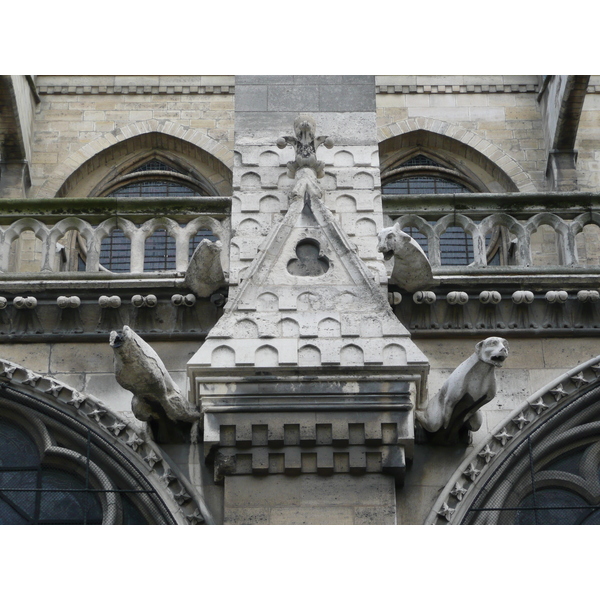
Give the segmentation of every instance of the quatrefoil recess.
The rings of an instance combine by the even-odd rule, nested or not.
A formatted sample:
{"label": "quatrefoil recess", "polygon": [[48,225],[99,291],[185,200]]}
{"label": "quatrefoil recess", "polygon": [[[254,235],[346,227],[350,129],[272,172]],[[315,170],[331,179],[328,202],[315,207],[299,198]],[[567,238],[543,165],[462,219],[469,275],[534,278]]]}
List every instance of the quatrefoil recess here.
{"label": "quatrefoil recess", "polygon": [[287,269],[290,274],[296,276],[305,276],[316,277],[322,275],[328,271],[330,266],[330,262],[326,255],[322,255],[319,242],[313,239],[307,238],[300,241],[297,245],[295,250],[297,258],[291,259],[287,265]]}

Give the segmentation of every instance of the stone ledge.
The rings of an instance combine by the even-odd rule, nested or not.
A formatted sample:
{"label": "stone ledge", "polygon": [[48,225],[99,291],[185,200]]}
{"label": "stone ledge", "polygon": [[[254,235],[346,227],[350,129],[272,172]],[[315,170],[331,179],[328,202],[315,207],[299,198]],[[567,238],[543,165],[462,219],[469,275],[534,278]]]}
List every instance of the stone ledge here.
{"label": "stone ledge", "polygon": [[488,85],[483,84],[481,85],[433,85],[429,86],[419,85],[376,85],[376,94],[440,94],[491,93],[538,93],[539,86],[535,84],[530,84]]}

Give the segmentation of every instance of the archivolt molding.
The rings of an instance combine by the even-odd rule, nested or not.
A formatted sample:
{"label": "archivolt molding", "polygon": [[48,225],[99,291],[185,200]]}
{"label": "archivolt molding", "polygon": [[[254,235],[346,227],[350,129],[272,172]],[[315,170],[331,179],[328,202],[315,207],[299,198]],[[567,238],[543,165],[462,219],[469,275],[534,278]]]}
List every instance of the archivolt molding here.
{"label": "archivolt molding", "polygon": [[516,409],[467,455],[450,479],[435,503],[424,524],[459,524],[482,488],[480,483],[499,466],[513,451],[516,446],[539,425],[550,418],[559,410],[581,396],[583,392],[600,382],[600,355],[570,370],[535,393]]}
{"label": "archivolt molding", "polygon": [[42,186],[38,188],[35,198],[53,198],[67,179],[87,161],[97,154],[111,147],[128,139],[141,135],[154,132],[163,133],[188,142],[195,145],[224,163],[231,170],[233,166],[233,151],[217,140],[194,128],[183,126],[167,120],[160,120],[153,119],[129,124],[112,132],[108,132],[91,141],[72,153],[59,165]]}
{"label": "archivolt molding", "polygon": [[201,500],[197,498],[193,486],[175,471],[171,467],[170,462],[157,445],[149,439],[142,427],[120,416],[95,397],[81,392],[70,386],[51,377],[38,374],[22,366],[4,359],[0,359],[0,386],[23,393],[55,408],[93,430],[100,437],[127,457],[148,480],[149,484],[156,490],[178,524],[199,524],[205,521],[203,514],[207,512]]}
{"label": "archivolt molding", "polygon": [[482,137],[472,131],[460,126],[443,121],[424,117],[416,117],[397,122],[392,122],[378,128],[378,139],[380,143],[391,138],[414,131],[423,130],[452,138],[476,150],[485,156],[512,180],[520,192],[536,192],[537,189],[530,176],[517,162],[500,148],[489,140]]}

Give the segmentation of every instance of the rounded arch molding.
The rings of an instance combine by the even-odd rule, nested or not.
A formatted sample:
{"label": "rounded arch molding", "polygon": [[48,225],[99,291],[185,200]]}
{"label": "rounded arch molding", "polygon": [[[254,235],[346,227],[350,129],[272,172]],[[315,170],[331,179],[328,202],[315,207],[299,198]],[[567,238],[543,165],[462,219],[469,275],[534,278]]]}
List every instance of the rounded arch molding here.
{"label": "rounded arch molding", "polygon": [[[223,144],[198,130],[171,122],[152,119],[131,124],[111,132],[104,133],[73,152],[63,161],[37,190],[35,194],[35,198],[45,198],[56,197],[68,181],[81,172],[84,165],[92,165],[94,158],[107,153],[111,148],[131,142],[137,139],[142,140],[152,134],[158,134],[165,139],[165,146],[173,145],[178,140],[182,143],[198,150],[207,157],[214,175],[211,179],[221,195],[230,195],[233,161],[233,151]],[[135,152],[135,143],[131,147]]]}
{"label": "rounded arch molding", "polygon": [[[402,139],[410,135],[423,137],[427,143],[427,134],[431,134],[428,139],[433,141],[432,150],[438,147],[452,151],[459,156],[462,154],[473,162],[485,168],[484,163],[487,162],[497,170],[494,176],[504,180],[505,191],[524,192],[536,192],[537,188],[529,174],[511,157],[495,144],[466,128],[443,121],[424,117],[417,117],[387,124],[378,128],[377,136],[380,147],[380,159],[384,162],[383,156],[388,152],[397,150],[401,147]],[[430,148],[425,142],[424,149]],[[466,149],[467,153],[460,150]]]}
{"label": "rounded arch molding", "polygon": [[[155,443],[149,439],[142,429],[113,411],[95,397],[78,391],[72,387],[52,377],[38,374],[20,365],[0,358],[0,412],[19,425],[45,421],[51,423],[54,430],[63,432],[65,438],[82,441],[91,440],[93,466],[99,460],[105,464],[112,464],[114,470],[136,487],[147,490],[148,503],[154,515],[160,514],[163,524],[203,524],[208,513],[201,498],[197,497],[193,486],[178,472],[177,468]],[[31,433],[34,439],[47,437],[42,428]],[[49,445],[47,441],[39,446]]]}
{"label": "rounded arch molding", "polygon": [[[562,442],[567,446],[573,443],[573,439],[585,440],[585,435],[600,438],[600,408],[597,401],[600,391],[600,355],[565,373],[533,394],[469,452],[451,477],[434,504],[424,524],[461,524],[478,502],[487,502],[493,495],[492,489],[504,474],[508,473],[508,479],[515,485],[515,468],[525,461],[525,469],[531,468],[526,453],[529,441],[535,437],[539,437],[542,450],[549,448],[556,450]],[[547,455],[541,454],[541,460],[547,460]]]}

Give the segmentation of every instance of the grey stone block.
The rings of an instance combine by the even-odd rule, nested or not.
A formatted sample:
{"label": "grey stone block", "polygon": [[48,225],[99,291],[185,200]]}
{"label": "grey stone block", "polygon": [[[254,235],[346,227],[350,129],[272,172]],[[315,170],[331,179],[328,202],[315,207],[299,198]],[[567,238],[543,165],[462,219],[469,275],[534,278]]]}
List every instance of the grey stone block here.
{"label": "grey stone block", "polygon": [[333,85],[319,86],[319,110],[330,112],[358,112],[375,111],[375,88],[374,81],[372,85]]}
{"label": "grey stone block", "polygon": [[343,76],[312,75],[298,75],[294,77],[294,84],[297,85],[324,85],[341,84],[343,81]]}
{"label": "grey stone block", "polygon": [[238,508],[236,509],[230,509],[225,512],[224,519],[224,525],[264,525],[269,524],[269,509],[253,508]]}
{"label": "grey stone block", "polygon": [[294,75],[235,75],[236,97],[240,87],[246,85],[292,85],[294,82]]}
{"label": "grey stone block", "polygon": [[320,87],[315,85],[304,85],[300,86],[294,85],[286,86],[270,86],[268,90],[268,111],[289,111],[310,112],[319,110],[319,93]]}
{"label": "grey stone block", "polygon": [[[343,75],[342,78],[342,83],[346,85],[366,85],[375,86],[375,75]],[[373,94],[375,94],[374,86],[373,88]]]}
{"label": "grey stone block", "polygon": [[396,524],[396,510],[395,506],[390,506],[382,507],[379,506],[375,507],[359,507],[355,509],[355,513],[354,524],[359,525],[392,525]]}
{"label": "grey stone block", "polygon": [[267,101],[268,87],[265,85],[245,85],[236,89],[235,104],[235,111],[263,111],[267,110]]}
{"label": "grey stone block", "polygon": [[89,374],[86,379],[85,392],[95,396],[101,400],[113,410],[118,412],[131,411],[132,393],[122,388],[116,381],[114,374]]}
{"label": "grey stone block", "polygon": [[235,140],[236,144],[256,145],[260,144],[274,146],[277,138],[284,135],[293,135],[293,123],[298,113],[292,112],[241,112],[236,111],[235,120]]}
{"label": "grey stone block", "polygon": [[354,518],[353,509],[349,507],[332,507],[325,506],[321,507],[293,507],[275,508],[271,509],[271,518],[270,523],[276,525],[294,524],[301,525],[317,525],[321,524],[336,525],[350,525],[354,524]]}

